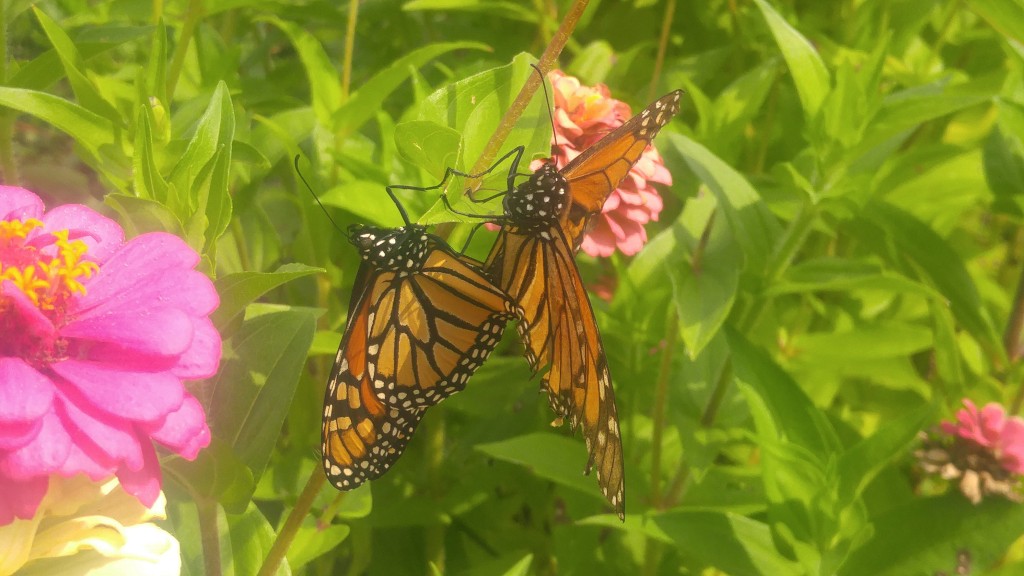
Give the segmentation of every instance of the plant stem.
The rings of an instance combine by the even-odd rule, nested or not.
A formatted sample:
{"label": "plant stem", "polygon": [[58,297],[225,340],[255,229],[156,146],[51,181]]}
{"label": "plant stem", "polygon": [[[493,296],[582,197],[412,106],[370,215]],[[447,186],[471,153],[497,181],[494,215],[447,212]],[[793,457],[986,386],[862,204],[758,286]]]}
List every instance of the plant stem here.
{"label": "plant stem", "polygon": [[342,69],[341,90],[343,102],[348,100],[351,82],[352,60],[353,59],[356,25],[358,14],[359,0],[349,0]]}
{"label": "plant stem", "polygon": [[[471,172],[475,174],[481,172],[491,165],[515,124],[540,85],[541,79],[535,75],[530,75],[523,87],[502,118],[497,129],[488,142],[480,156],[477,160]],[[575,0],[539,60],[538,66],[545,76],[553,68],[556,61],[588,4],[590,0]]]}
{"label": "plant stem", "polygon": [[[427,430],[427,446],[426,477],[429,483],[429,496],[436,501],[440,501],[444,493],[444,487],[442,479],[442,472],[444,464],[445,430],[445,415],[444,410],[440,410],[437,416]],[[446,528],[443,523],[439,522],[426,527],[425,544],[427,561],[436,569],[437,573],[445,573],[446,552],[445,548]],[[429,566],[425,568],[425,574],[432,571]]]}
{"label": "plant stem", "polygon": [[665,346],[660,363],[656,386],[654,404],[652,408],[652,416],[653,428],[652,437],[651,493],[650,498],[652,506],[656,509],[661,509],[662,501],[660,489],[661,463],[661,458],[665,419],[665,415],[668,399],[668,389],[672,371],[672,363],[678,339],[679,327],[679,320],[677,311],[674,306],[670,310],[664,335]]}
{"label": "plant stem", "polygon": [[658,84],[662,71],[671,29],[676,4],[675,0],[667,0],[662,22],[662,27],[659,39],[658,49],[653,73],[650,84],[648,94],[647,101],[653,101],[657,95]]}
{"label": "plant stem", "polygon": [[309,480],[298,498],[294,507],[290,512],[284,524],[278,533],[272,546],[258,573],[259,576],[268,576],[276,574],[303,520],[311,509],[316,496],[326,480],[326,476],[322,472],[319,466],[315,466]]}
{"label": "plant stem", "polygon": [[[14,160],[13,149],[13,129],[15,118],[12,110],[2,110],[0,114],[0,170],[2,170],[2,182],[8,185],[18,185],[18,180],[17,166]],[[8,66],[8,38],[9,0],[0,0],[0,85],[7,85],[9,71]]]}
{"label": "plant stem", "polygon": [[181,30],[167,75],[167,96],[169,100],[173,100],[175,88],[181,73],[188,48],[195,33],[196,28],[203,15],[203,5],[202,0],[189,0],[184,23]]}
{"label": "plant stem", "polygon": [[[496,130],[485,146],[470,172],[472,174],[480,174],[490,166],[516,123],[521,116],[540,84],[541,78],[536,75],[531,74],[524,85],[503,116]],[[575,0],[545,50],[538,62],[538,67],[545,76],[552,68],[590,0]],[[435,234],[446,239],[454,227],[452,223],[442,223],[436,227]],[[467,180],[464,189],[470,191],[476,189],[478,183],[472,180]]]}
{"label": "plant stem", "polygon": [[218,505],[216,501],[206,497],[198,499],[196,503],[204,560],[204,571],[207,576],[219,576],[222,572],[220,561],[220,549],[218,521]]}
{"label": "plant stem", "polygon": [[1021,274],[1018,283],[1010,315],[1003,336],[1003,341],[1006,353],[1011,362],[1016,362],[1020,359],[1022,354],[1021,345],[1021,337],[1024,330],[1024,267],[1022,267]]}

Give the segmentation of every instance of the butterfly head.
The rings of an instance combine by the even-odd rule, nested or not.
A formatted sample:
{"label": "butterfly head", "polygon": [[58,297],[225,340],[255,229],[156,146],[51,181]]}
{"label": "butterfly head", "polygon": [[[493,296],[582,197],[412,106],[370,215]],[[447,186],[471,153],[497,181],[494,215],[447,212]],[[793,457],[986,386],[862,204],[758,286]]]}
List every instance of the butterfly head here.
{"label": "butterfly head", "polygon": [[421,269],[429,252],[430,235],[426,231],[426,227],[415,224],[398,228],[383,228],[356,224],[349,228],[349,239],[358,249],[363,260],[382,270],[401,272],[414,272]]}
{"label": "butterfly head", "polygon": [[557,221],[568,204],[568,183],[552,162],[546,162],[515,190],[505,196],[504,207],[506,216],[517,222],[531,222],[547,224]]}

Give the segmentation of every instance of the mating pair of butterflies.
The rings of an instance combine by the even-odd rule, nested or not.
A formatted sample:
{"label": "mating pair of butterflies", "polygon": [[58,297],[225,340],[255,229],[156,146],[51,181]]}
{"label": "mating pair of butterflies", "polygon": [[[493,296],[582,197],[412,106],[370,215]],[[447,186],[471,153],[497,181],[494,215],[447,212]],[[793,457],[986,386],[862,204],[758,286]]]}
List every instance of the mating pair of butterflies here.
{"label": "mating pair of butterflies", "polygon": [[622,444],[608,366],[595,318],[574,258],[590,221],[661,129],[679,111],[680,90],[659,99],[579,155],[560,170],[548,161],[516,188],[512,185],[524,148],[513,149],[503,215],[490,218],[502,227],[487,260],[482,264],[456,252],[440,238],[411,222],[398,202],[406,226],[393,229],[354,225],[349,237],[362,256],[349,309],[349,320],[327,385],[322,424],[322,461],[328,480],[338,489],[349,490],[382,475],[397,461],[426,410],[461,389],[498,343],[508,320],[515,319],[533,373],[548,368],[541,379],[558,424],[567,419],[573,429],[582,428],[589,454],[586,473],[596,466],[599,488],[621,519],[624,515],[624,478]]}

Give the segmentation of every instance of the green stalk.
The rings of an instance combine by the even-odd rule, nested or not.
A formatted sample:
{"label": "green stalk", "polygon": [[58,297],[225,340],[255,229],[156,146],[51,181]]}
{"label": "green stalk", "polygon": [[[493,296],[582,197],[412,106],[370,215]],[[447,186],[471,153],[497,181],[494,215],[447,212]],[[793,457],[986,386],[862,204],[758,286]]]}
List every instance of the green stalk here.
{"label": "green stalk", "polygon": [[[444,463],[445,433],[445,413],[442,409],[439,414],[427,429],[427,448],[426,477],[429,483],[429,496],[437,501],[441,500],[445,491],[442,475]],[[439,522],[426,527],[425,544],[427,561],[435,567],[438,573],[445,573],[446,552],[445,548],[446,528],[443,523]],[[425,568],[425,573],[432,572],[429,566]]]}
{"label": "green stalk", "polygon": [[672,363],[678,339],[679,327],[679,317],[674,305],[670,310],[664,338],[666,344],[661,359],[656,385],[654,405],[652,409],[653,430],[652,435],[652,458],[650,487],[651,493],[651,504],[656,509],[661,509],[662,501],[660,488],[662,447],[665,423],[665,414],[668,401],[668,391],[672,370]]}
{"label": "green stalk", "polygon": [[307,483],[281,529],[278,533],[271,548],[258,573],[259,576],[269,576],[276,574],[304,518],[309,514],[316,496],[326,480],[325,476],[319,466],[315,466]]}
{"label": "green stalk", "polygon": [[[18,174],[13,152],[13,137],[14,115],[12,110],[3,110],[0,114],[0,169],[3,175],[3,183],[10,185],[18,185]],[[8,36],[9,0],[0,0],[0,85],[6,85],[8,78],[8,47],[9,43]]]}
{"label": "green stalk", "polygon": [[174,92],[184,64],[184,60],[198,24],[203,16],[203,0],[189,0],[184,23],[181,30],[167,75],[167,97],[173,101]]}
{"label": "green stalk", "polygon": [[220,561],[220,548],[218,520],[218,510],[219,506],[215,500],[204,497],[197,499],[196,503],[204,560],[204,573],[208,576],[219,576],[222,572]]}
{"label": "green stalk", "polygon": [[351,78],[352,62],[354,51],[354,44],[359,2],[358,0],[350,0],[348,10],[343,59],[343,63],[341,85],[341,89],[343,101],[347,101],[350,92]]}
{"label": "green stalk", "polygon": [[652,102],[657,96],[658,82],[660,78],[664,62],[671,30],[671,26],[674,16],[675,7],[676,3],[675,0],[667,0],[665,10],[662,20],[662,27],[659,39],[658,49],[654,69],[649,88],[647,100]]}

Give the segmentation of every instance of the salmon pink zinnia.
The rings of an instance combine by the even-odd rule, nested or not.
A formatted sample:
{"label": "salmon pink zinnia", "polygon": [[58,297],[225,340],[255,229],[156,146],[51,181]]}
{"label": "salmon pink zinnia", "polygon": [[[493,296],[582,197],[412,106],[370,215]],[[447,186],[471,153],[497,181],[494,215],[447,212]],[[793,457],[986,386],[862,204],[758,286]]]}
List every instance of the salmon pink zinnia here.
{"label": "salmon pink zinnia", "polygon": [[221,340],[208,316],[220,302],[210,279],[194,269],[200,256],[177,237],[166,233],[147,233],[126,242],[120,225],[83,205],[62,205],[47,212],[38,196],[20,187],[0,186],[0,526],[33,516],[53,474],[69,477],[82,473],[97,482],[116,476],[125,490],[149,507],[160,493],[160,473],[153,441],[190,460],[211,440],[200,402],[185,390],[183,381],[207,378],[216,372],[221,354]]}
{"label": "salmon pink zinnia", "polygon": [[[656,221],[663,207],[662,199],[651,183],[672,185],[672,177],[653,145],[648,147],[623,181],[609,196],[603,207],[601,215],[592,220],[593,226],[583,240],[580,248],[591,256],[608,257],[617,249],[625,255],[635,255],[648,241],[644,226],[650,221]],[[632,116],[631,108],[624,102],[611,98],[608,88],[602,84],[592,87],[582,85],[578,79],[555,69],[548,76],[553,88],[555,131],[552,142],[552,153],[556,166],[561,168],[611,131],[621,125]],[[532,170],[537,170],[544,161],[536,160],[531,165]]]}

